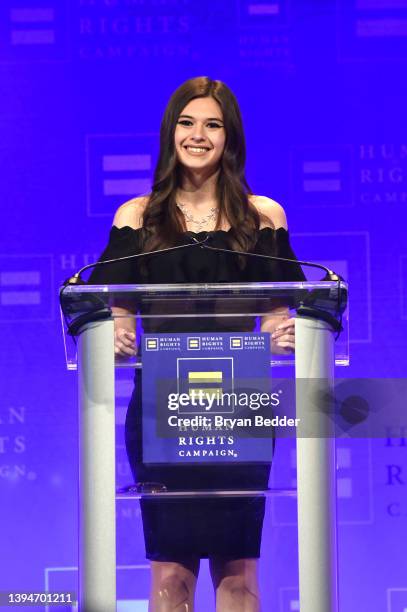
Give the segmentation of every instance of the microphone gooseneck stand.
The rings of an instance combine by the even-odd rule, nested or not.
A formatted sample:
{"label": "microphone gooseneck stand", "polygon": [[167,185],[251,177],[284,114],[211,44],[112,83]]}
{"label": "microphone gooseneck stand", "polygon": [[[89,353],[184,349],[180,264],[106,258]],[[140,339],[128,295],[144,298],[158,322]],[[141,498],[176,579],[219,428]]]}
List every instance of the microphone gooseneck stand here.
{"label": "microphone gooseneck stand", "polygon": [[115,455],[114,333],[111,310],[100,297],[86,293],[86,309],[83,294],[77,297],[66,294],[66,287],[71,284],[85,284],[80,277],[83,272],[92,267],[194,247],[283,262],[320,268],[328,274],[324,280],[337,281],[332,290],[299,290],[297,307],[296,332],[296,405],[300,426],[297,432],[297,462],[300,604],[301,612],[337,612],[336,509],[335,480],[335,448],[334,433],[328,416],[318,409],[318,398],[332,391],[334,364],[334,332],[341,330],[340,318],[346,305],[347,295],[337,275],[319,264],[265,255],[239,252],[209,246],[210,233],[198,240],[190,233],[191,243],[148,253],[141,253],[85,266],[67,282],[60,292],[61,305],[66,317],[72,317],[68,331],[77,338],[78,363],[79,437],[80,452],[79,463],[79,608],[81,612],[112,612],[116,610]]}

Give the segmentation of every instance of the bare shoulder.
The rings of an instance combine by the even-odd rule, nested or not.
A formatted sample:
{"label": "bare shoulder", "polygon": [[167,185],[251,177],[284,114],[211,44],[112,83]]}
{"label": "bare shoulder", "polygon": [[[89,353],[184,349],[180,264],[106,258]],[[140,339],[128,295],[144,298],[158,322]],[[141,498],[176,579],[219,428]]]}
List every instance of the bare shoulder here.
{"label": "bare shoulder", "polygon": [[278,203],[269,197],[256,195],[251,195],[249,198],[251,202],[257,209],[261,216],[263,217],[261,225],[264,226],[270,225],[274,228],[277,229],[281,227],[287,229],[287,218],[283,207]]}
{"label": "bare shoulder", "polygon": [[144,211],[149,199],[149,196],[140,196],[130,200],[121,205],[117,210],[114,217],[113,224],[114,225],[119,228],[128,226],[134,229],[140,228],[142,224],[142,219]]}

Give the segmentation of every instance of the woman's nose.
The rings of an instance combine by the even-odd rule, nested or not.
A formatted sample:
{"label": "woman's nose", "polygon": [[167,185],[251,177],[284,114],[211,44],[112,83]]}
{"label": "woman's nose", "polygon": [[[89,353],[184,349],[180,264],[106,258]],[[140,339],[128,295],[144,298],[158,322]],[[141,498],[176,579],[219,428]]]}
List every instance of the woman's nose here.
{"label": "woman's nose", "polygon": [[200,141],[205,139],[205,136],[203,124],[197,123],[194,125],[194,128],[192,136],[193,140],[195,140]]}

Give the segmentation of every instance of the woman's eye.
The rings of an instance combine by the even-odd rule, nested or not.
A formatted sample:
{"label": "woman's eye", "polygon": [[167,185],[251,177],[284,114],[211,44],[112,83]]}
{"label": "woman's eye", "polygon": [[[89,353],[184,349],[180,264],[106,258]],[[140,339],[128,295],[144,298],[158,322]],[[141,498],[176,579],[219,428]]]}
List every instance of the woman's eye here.
{"label": "woman's eye", "polygon": [[220,128],[224,127],[222,125],[215,122],[210,122],[209,124],[208,122],[208,127],[213,128]]}
{"label": "woman's eye", "polygon": [[179,125],[188,126],[192,125],[192,122],[190,120],[184,119],[183,120],[179,120],[178,123]]}

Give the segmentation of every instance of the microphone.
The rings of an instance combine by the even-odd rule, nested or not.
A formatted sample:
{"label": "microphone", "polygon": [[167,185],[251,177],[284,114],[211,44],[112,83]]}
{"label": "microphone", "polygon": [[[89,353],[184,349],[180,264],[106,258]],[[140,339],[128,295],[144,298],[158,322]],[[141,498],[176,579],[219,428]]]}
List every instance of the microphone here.
{"label": "microphone", "polygon": [[[341,321],[337,322],[336,318],[339,314],[341,319],[347,303],[347,292],[339,285],[343,278],[322,264],[301,260],[261,254],[209,246],[208,241],[215,235],[214,231],[205,233],[202,240],[198,240],[193,232],[184,233],[192,242],[187,244],[150,251],[107,260],[94,262],[83,267],[63,283],[60,292],[60,299],[62,303],[64,289],[70,285],[83,285],[87,283],[82,278],[82,273],[89,269],[102,266],[158,254],[170,252],[193,247],[197,247],[217,252],[229,253],[237,256],[252,257],[298,265],[302,265],[323,270],[325,275],[321,282],[337,282],[337,287],[330,290],[328,296],[325,290],[316,289],[309,291],[298,291],[298,297],[302,297],[297,313],[304,316],[313,315],[330,322],[338,332],[342,329]],[[98,297],[96,307],[105,309],[104,303]],[[330,314],[326,309],[335,304],[334,314]]]}
{"label": "microphone", "polygon": [[322,320],[330,324],[337,333],[337,338],[343,329],[342,322],[342,317],[347,305],[348,299],[348,294],[347,289],[341,286],[342,277],[324,265],[313,262],[255,253],[237,251],[233,250],[216,247],[212,247],[206,244],[208,239],[214,235],[214,232],[208,232],[202,242],[198,241],[193,235],[191,237],[197,245],[204,249],[213,251],[229,253],[240,256],[255,257],[265,259],[272,261],[277,261],[320,269],[326,273],[321,282],[337,282],[336,286],[328,290],[316,288],[311,290],[299,290],[297,293],[297,304],[296,311],[299,316],[308,316]]}
{"label": "microphone", "polygon": [[146,256],[169,252],[188,248],[200,246],[209,240],[210,234],[206,235],[202,241],[197,241],[191,232],[187,232],[186,235],[189,238],[193,238],[194,242],[188,244],[165,248],[147,252],[140,253],[112,259],[94,262],[84,266],[77,272],[63,283],[63,288],[69,285],[82,285],[87,283],[81,277],[86,270],[97,267],[133,259],[141,258]]}
{"label": "microphone", "polygon": [[238,251],[216,247],[211,247],[205,243],[213,236],[215,232],[207,232],[204,241],[197,241],[192,232],[187,233],[195,243],[205,249],[209,250],[229,253],[251,257],[261,258],[270,260],[302,265],[319,269],[325,271],[325,277],[320,281],[339,281],[344,280],[341,276],[337,274],[324,265],[312,262],[295,259],[284,258],[276,256],[266,255],[262,254]]}
{"label": "microphone", "polygon": [[[191,243],[157,250],[149,252],[145,252],[103,261],[94,262],[83,267],[77,272],[63,283],[59,293],[60,304],[67,327],[68,333],[74,337],[78,334],[83,325],[89,321],[102,320],[107,319],[111,317],[111,308],[105,304],[103,300],[97,296],[88,293],[85,301],[82,296],[71,296],[67,301],[64,291],[68,286],[77,285],[83,285],[88,284],[82,278],[82,273],[89,269],[118,262],[141,258],[145,256],[174,251],[182,249],[200,246],[210,239],[206,235],[202,241],[195,240]],[[68,315],[75,316],[74,320],[68,322]],[[188,232],[188,237],[191,238],[193,234]]]}

